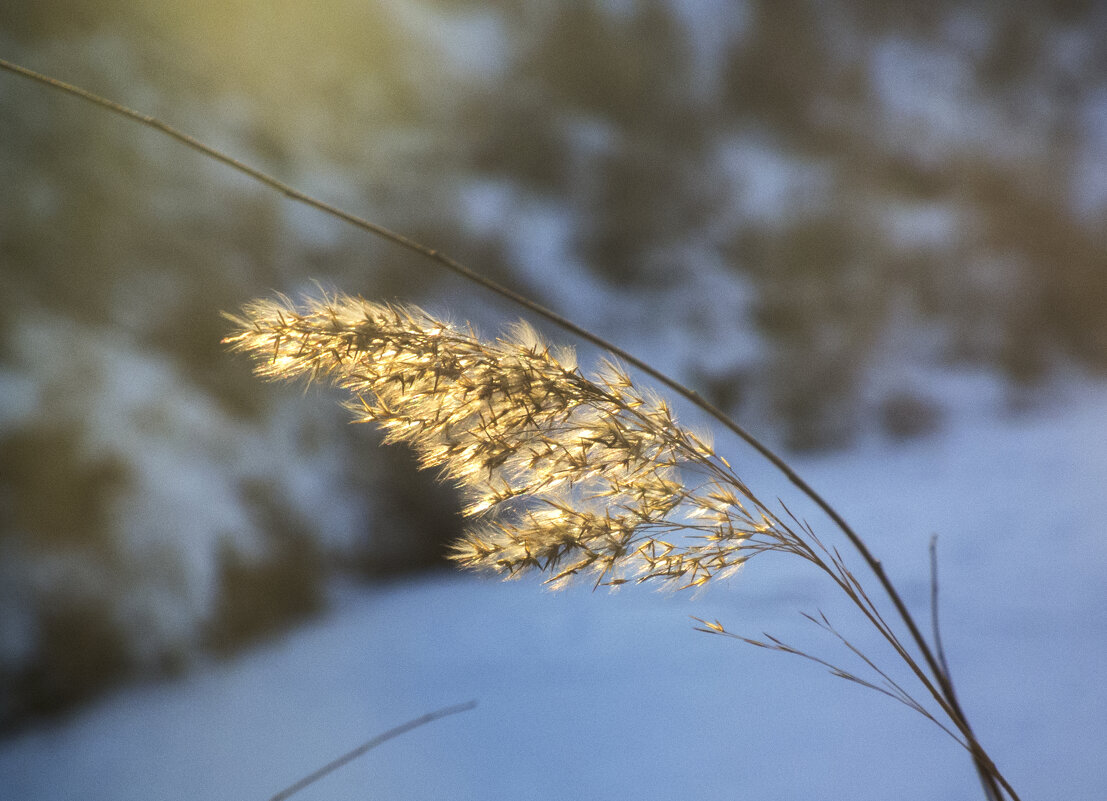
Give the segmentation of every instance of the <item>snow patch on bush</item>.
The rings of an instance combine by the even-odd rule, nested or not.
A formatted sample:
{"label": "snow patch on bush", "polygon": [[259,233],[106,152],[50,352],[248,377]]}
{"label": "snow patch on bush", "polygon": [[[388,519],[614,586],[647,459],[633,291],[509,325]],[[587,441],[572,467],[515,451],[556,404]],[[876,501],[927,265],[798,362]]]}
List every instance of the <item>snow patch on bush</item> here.
{"label": "snow patch on bush", "polygon": [[[368,528],[368,502],[355,496],[341,450],[331,446],[337,427],[293,403],[256,423],[234,417],[174,367],[171,358],[142,349],[118,330],[85,326],[68,318],[27,314],[16,322],[10,344],[16,369],[6,374],[3,382],[17,390],[0,421],[0,440],[29,442],[5,483],[16,526],[2,533],[4,602],[0,606],[0,668],[10,673],[41,658],[42,619],[64,608],[101,610],[125,644],[127,663],[152,668],[193,652],[220,613],[225,564],[258,565],[274,557],[290,535],[267,524],[269,514],[289,515],[290,531],[302,520],[318,552],[349,552]],[[52,525],[49,506],[71,503],[72,484],[101,473],[111,476],[85,507],[64,518],[69,525]],[[53,455],[36,454],[36,443],[64,437],[69,444]]]}

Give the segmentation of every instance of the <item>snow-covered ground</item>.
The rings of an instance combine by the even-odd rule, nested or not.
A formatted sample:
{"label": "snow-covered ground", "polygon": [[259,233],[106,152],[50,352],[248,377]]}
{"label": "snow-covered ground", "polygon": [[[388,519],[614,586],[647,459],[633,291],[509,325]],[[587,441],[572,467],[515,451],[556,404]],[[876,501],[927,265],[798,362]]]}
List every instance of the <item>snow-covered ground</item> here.
{"label": "snow-covered ground", "polygon": [[[839,649],[800,620],[798,610],[826,609],[845,634],[869,648],[872,641],[806,566],[773,556],[754,562],[728,585],[697,599],[628,588],[614,595],[578,587],[553,595],[529,580],[508,584],[470,575],[436,574],[372,589],[340,589],[330,613],[279,640],[173,680],[120,690],[70,718],[34,728],[0,744],[0,799],[166,799],[264,799],[379,732],[443,705],[476,699],[477,709],[418,729],[380,747],[296,796],[303,799],[854,799],[982,799],[966,753],[921,717],[871,692],[836,679],[808,663],[693,631],[688,615],[719,618],[733,630],[754,635],[766,630],[850,665]],[[865,442],[850,452],[800,462],[801,472],[837,504],[868,539],[922,620],[928,620],[927,541],[938,533],[944,643],[964,704],[981,738],[1024,799],[1099,799],[1107,782],[1107,689],[1102,680],[1107,634],[1107,387],[1089,385],[1038,409],[998,415],[993,404],[955,418],[940,434],[907,445]],[[831,540],[829,526],[812,516],[816,530]]]}

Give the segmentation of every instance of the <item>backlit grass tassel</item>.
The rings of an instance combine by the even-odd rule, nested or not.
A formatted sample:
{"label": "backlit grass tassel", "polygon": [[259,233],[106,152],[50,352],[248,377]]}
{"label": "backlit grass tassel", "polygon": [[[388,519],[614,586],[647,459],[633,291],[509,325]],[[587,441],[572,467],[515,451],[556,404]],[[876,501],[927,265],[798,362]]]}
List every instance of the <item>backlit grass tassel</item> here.
{"label": "backlit grass tassel", "polygon": [[706,439],[679,425],[666,401],[640,389],[618,365],[605,361],[595,375],[584,377],[570,348],[549,348],[531,327],[522,322],[497,341],[481,340],[470,327],[452,326],[413,306],[383,305],[345,296],[325,296],[297,307],[285,298],[253,302],[232,319],[239,328],[224,342],[255,357],[257,373],[270,379],[325,379],[352,394],[347,404],[359,422],[373,422],[384,428],[388,440],[411,444],[424,467],[434,467],[461,488],[471,525],[451,554],[463,566],[500,571],[511,578],[532,569],[547,573],[547,582],[559,587],[576,575],[589,575],[597,586],[657,579],[679,588],[695,587],[735,572],[752,554],[771,549],[810,555],[809,548],[751,493]]}

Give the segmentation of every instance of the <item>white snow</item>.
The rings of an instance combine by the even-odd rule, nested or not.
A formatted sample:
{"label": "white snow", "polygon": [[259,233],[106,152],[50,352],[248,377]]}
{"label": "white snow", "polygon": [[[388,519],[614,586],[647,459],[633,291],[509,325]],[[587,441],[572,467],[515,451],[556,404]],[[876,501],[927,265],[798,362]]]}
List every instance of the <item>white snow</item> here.
{"label": "white snow", "polygon": [[722,144],[716,158],[721,172],[734,190],[731,194],[736,200],[731,226],[756,224],[770,228],[807,215],[820,208],[833,196],[833,172],[829,165],[818,159],[781,152],[779,147],[762,134],[741,134]]}
{"label": "white snow", "polygon": [[[423,727],[379,748],[297,795],[297,799],[733,799],[978,799],[983,797],[965,753],[923,718],[873,693],[838,680],[806,662],[693,631],[688,614],[720,619],[733,630],[757,636],[764,629],[833,659],[848,662],[840,649],[800,620],[798,610],[824,609],[847,636],[884,657],[863,628],[806,565],[771,556],[753,562],[731,583],[696,600],[631,588],[612,595],[579,587],[551,595],[529,580],[509,584],[467,575],[437,574],[374,589],[346,588],[327,616],[235,660],[209,665],[179,679],[120,690],[70,718],[36,727],[0,744],[0,797],[7,799],[264,799],[379,732],[443,705],[477,699],[477,710]],[[1107,741],[1107,690],[1099,677],[1107,649],[1107,436],[1107,388],[1089,383],[1060,404],[1016,415],[963,414],[932,438],[897,447],[871,440],[849,453],[804,460],[798,466],[869,540],[924,626],[928,620],[927,541],[938,532],[944,645],[965,705],[980,737],[1025,799],[1098,799],[1107,780],[1101,745]],[[812,513],[809,518],[821,535],[836,543],[827,524]],[[804,515],[795,493],[779,490]]]}

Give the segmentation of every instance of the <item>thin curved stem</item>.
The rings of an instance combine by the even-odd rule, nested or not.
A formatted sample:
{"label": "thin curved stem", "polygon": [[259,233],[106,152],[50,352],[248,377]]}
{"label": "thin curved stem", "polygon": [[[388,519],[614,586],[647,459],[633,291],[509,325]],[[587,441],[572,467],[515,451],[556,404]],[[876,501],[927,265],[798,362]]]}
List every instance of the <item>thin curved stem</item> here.
{"label": "thin curved stem", "polygon": [[953,713],[950,718],[967,740],[981,775],[995,788],[995,797],[1000,797],[994,782],[999,781],[1013,801],[1020,801],[1018,796],[999,772],[975,737],[957,700],[950,681],[880,562],[844,518],[778,454],[698,393],[611,342],[523,295],[477,272],[435,249],[316,198],[258,169],[236,159],[157,119],[73,85],[0,58],[0,68],[87,101],[158,131],[292,199],[416,253],[573,334],[613,354],[695,405],[745,442],[783,474],[791,484],[818,506],[843,533],[874,574],[906,627]]}
{"label": "thin curved stem", "polygon": [[371,750],[388,741],[422,726],[442,718],[474,709],[476,705],[475,700],[464,703],[442,708],[408,721],[377,735],[365,743],[335,759],[272,796],[268,801],[283,801]]}

